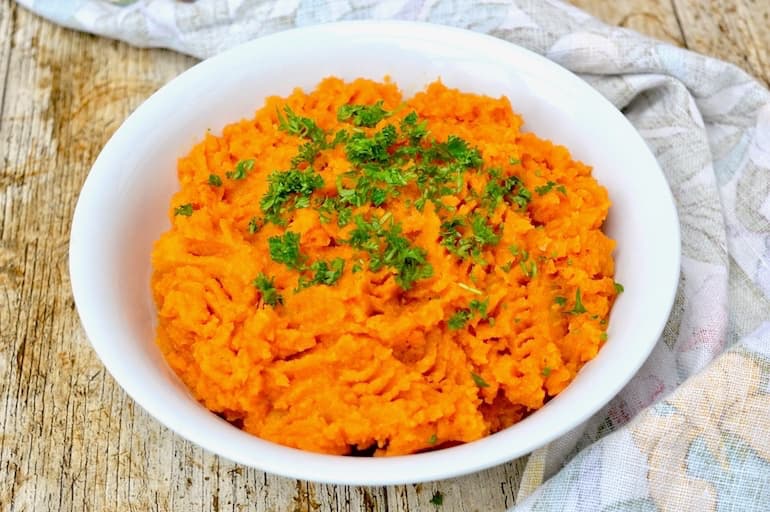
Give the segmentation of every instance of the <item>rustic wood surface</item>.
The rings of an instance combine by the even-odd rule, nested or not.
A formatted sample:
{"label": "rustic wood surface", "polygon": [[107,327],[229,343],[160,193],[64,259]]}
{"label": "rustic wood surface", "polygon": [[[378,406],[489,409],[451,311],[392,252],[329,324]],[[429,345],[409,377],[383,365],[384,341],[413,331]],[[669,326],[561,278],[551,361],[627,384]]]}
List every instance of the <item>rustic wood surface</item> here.
{"label": "rustic wood surface", "polygon": [[[523,460],[466,477],[429,484],[371,488],[318,485],[274,476],[225,461],[188,443],[161,426],[131,401],[108,375],[89,346],[75,312],[67,270],[68,234],[77,194],[98,151],[130,111],[156,89],[193,64],[194,60],[168,51],[135,49],[121,43],[63,29],[36,17],[9,0],[0,0],[0,489],[0,511],[334,511],[435,510],[429,501],[437,489],[444,495],[442,511],[500,511],[513,504]],[[736,63],[766,84],[770,83],[770,3],[766,0],[572,0],[576,4],[606,21]]]}

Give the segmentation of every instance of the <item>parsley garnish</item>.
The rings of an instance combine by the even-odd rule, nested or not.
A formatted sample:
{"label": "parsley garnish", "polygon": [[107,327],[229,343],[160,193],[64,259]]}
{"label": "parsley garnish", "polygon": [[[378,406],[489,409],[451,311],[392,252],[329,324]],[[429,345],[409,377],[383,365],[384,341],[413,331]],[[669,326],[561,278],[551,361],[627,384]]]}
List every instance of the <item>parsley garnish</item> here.
{"label": "parsley garnish", "polygon": [[575,304],[573,308],[569,313],[577,315],[577,314],[581,314],[587,312],[587,311],[582,302],[581,295],[581,291],[578,286],[576,293]]}
{"label": "parsley garnish", "polygon": [[290,268],[299,269],[303,268],[303,256],[300,252],[299,245],[300,235],[290,231],[286,231],[283,236],[278,235],[270,237],[268,241],[269,252],[272,259],[278,263],[282,263]]}
{"label": "parsley garnish", "polygon": [[607,332],[602,332],[600,335],[600,340],[602,341],[606,341],[608,337],[608,336]]}
{"label": "parsley garnish", "polygon": [[433,433],[428,440],[428,444],[432,446],[436,444],[438,439],[436,433]]}
{"label": "parsley garnish", "polygon": [[556,187],[556,183],[552,181],[548,181],[545,185],[539,186],[535,188],[535,192],[539,195],[541,196],[546,194],[552,190],[555,185]]}
{"label": "parsley garnish", "polygon": [[208,183],[213,186],[218,187],[222,185],[222,180],[220,176],[216,174],[210,174],[208,178]]}
{"label": "parsley garnish", "polygon": [[489,384],[479,375],[473,372],[471,372],[471,377],[477,387],[482,388],[490,387],[489,386]]}
{"label": "parsley garnish", "polygon": [[437,507],[442,505],[443,503],[443,494],[439,491],[435,491],[430,501],[430,503]]}
{"label": "parsley garnish", "polygon": [[470,310],[477,313],[483,319],[487,317],[487,311],[489,300],[488,298],[483,301],[477,300],[479,299],[474,299],[470,301],[469,306]]}
{"label": "parsley garnish", "polygon": [[471,311],[467,309],[461,309],[456,312],[449,318],[447,322],[447,326],[452,330],[458,330],[462,328],[466,325],[468,321],[471,317]]}
{"label": "parsley garnish", "polygon": [[370,137],[362,132],[357,132],[350,136],[346,144],[345,148],[347,159],[354,164],[362,164],[370,162],[386,163],[390,158],[389,147],[395,143],[397,138],[397,133],[394,125],[388,124]]}
{"label": "parsley garnish", "polygon": [[249,222],[247,228],[249,234],[255,234],[260,228],[256,217],[252,217]]}
{"label": "parsley garnish", "polygon": [[261,198],[260,203],[261,208],[265,214],[265,219],[277,224],[282,224],[281,214],[294,198],[294,208],[305,207],[309,205],[309,196],[324,184],[322,177],[311,168],[304,171],[294,169],[286,171],[275,171],[268,176],[269,188],[265,195]]}
{"label": "parsley garnish", "polygon": [[254,166],[255,162],[253,159],[249,159],[245,160],[240,160],[236,165],[234,171],[225,173],[227,177],[233,180],[242,180],[247,176],[248,172],[252,170]]}
{"label": "parsley garnish", "polygon": [[322,260],[314,262],[309,268],[315,273],[309,285],[320,284],[330,286],[337,282],[343,273],[345,263],[344,259],[338,257],[331,261],[331,263]]}
{"label": "parsley garnish", "polygon": [[289,134],[312,140],[317,143],[325,142],[326,133],[311,119],[306,117],[298,116],[288,105],[284,105],[284,114],[277,110],[278,124],[279,129]]}
{"label": "parsley garnish", "polygon": [[428,134],[427,125],[427,121],[417,122],[420,120],[414,111],[404,117],[401,123],[400,129],[401,133],[407,137],[412,144],[416,143],[423,139]]}
{"label": "parsley garnish", "polygon": [[542,376],[547,377],[551,374],[552,370],[550,367],[547,366],[543,368],[541,372]]}
{"label": "parsley garnish", "polygon": [[[396,272],[396,281],[402,289],[409,290],[416,280],[431,277],[433,273],[433,268],[427,260],[427,254],[425,250],[411,245],[410,241],[401,235],[401,225],[393,222],[389,212],[378,219],[372,219],[368,221],[359,215],[354,218],[356,226],[352,232],[348,241],[351,246],[368,252],[370,257],[369,269],[375,272],[386,266],[393,268]],[[386,228],[384,224],[390,219],[390,226]]]}
{"label": "parsley garnish", "polygon": [[474,250],[478,252],[486,246],[494,245],[498,243],[500,239],[500,235],[497,234],[491,226],[487,223],[487,219],[479,215],[473,217],[471,226],[473,233],[473,238],[476,243]]}
{"label": "parsley garnish", "polygon": [[557,296],[556,298],[555,296],[554,302],[560,306],[562,306],[566,305],[567,301],[567,300],[565,297],[561,296]]}
{"label": "parsley garnish", "polygon": [[389,117],[391,113],[382,108],[383,101],[381,100],[372,105],[367,105],[347,104],[340,107],[337,112],[337,120],[342,122],[349,121],[356,127],[373,127],[379,123],[384,118]]}
{"label": "parsley garnish", "polygon": [[614,285],[615,290],[617,294],[623,293],[624,291],[624,286],[621,284],[617,282],[615,282]]}
{"label": "parsley garnish", "polygon": [[184,216],[188,217],[192,215],[193,211],[193,207],[191,203],[186,203],[175,208],[174,213],[175,216]]}
{"label": "parsley garnish", "polygon": [[517,165],[521,164],[521,160],[517,158],[513,157],[512,156],[509,160],[509,163],[512,165]]}
{"label": "parsley garnish", "polygon": [[531,279],[533,279],[537,274],[537,267],[536,262],[532,260],[526,262],[526,259],[522,259],[520,262],[520,266],[524,275]]}
{"label": "parsley garnish", "polygon": [[261,292],[263,302],[271,306],[283,304],[283,297],[276,290],[274,284],[274,277],[268,278],[264,273],[260,273],[254,280],[252,284]]}

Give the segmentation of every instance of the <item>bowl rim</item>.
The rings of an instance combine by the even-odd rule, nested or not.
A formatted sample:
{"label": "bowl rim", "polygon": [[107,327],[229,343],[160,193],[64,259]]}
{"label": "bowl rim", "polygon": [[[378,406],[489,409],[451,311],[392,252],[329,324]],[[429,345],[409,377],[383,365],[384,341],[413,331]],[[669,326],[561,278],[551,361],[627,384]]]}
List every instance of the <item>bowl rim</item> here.
{"label": "bowl rim", "polygon": [[[328,23],[282,31],[244,43],[193,66],[163,86],[134,111],[111,137],[94,163],[81,191],[72,221],[69,264],[72,288],[77,310],[87,336],[103,364],[127,394],[152,416],[174,432],[209,451],[241,464],[288,477],[319,482],[358,485],[383,485],[411,483],[449,478],[482,470],[514,459],[557,439],[592,416],[612,399],[632,378],[649,356],[661,334],[673,305],[678,284],[681,253],[680,229],[676,207],[662,171],[646,144],[633,126],[608,100],[573,73],[540,55],[503,39],[463,29],[421,22],[368,20]],[[513,446],[501,444],[506,441],[516,441],[506,435],[507,429],[470,443],[431,452],[400,456],[366,459],[312,453],[274,444],[244,433],[263,456],[259,457],[241,448],[240,443],[223,441],[193,426],[180,423],[169,409],[147,395],[120,364],[120,355],[111,350],[104,332],[87,305],[94,300],[88,285],[88,260],[98,256],[89,251],[87,218],[97,213],[93,197],[97,192],[97,180],[109,172],[111,150],[131,127],[140,127],[150,116],[153,106],[159,104],[202,74],[217,70],[232,60],[251,55],[289,38],[327,36],[332,31],[337,38],[357,34],[362,30],[395,43],[406,30],[414,35],[440,42],[452,39],[455,45],[472,44],[490,51],[507,52],[535,65],[545,66],[568,85],[582,91],[611,111],[618,121],[630,127],[639,143],[643,145],[655,167],[652,171],[664,181],[669,200],[661,208],[671,210],[672,233],[676,248],[671,254],[672,282],[659,284],[668,287],[667,301],[658,309],[657,325],[650,330],[656,334],[635,360],[627,362],[624,377],[603,388],[566,423],[551,426],[541,433],[536,443],[513,442]]]}

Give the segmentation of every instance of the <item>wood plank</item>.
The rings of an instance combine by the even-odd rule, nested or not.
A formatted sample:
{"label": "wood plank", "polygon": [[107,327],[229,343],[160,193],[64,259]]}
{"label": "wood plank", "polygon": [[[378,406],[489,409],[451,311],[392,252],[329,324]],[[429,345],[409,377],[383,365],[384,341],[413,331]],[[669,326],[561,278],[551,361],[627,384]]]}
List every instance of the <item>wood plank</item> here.
{"label": "wood plank", "polygon": [[681,46],[684,46],[684,39],[670,0],[620,0],[614,1],[592,0],[569,0],[572,4],[589,12],[606,23],[638,31],[649,36]]}
{"label": "wood plank", "polygon": [[770,2],[766,0],[673,0],[676,13],[681,25],[687,47],[694,51],[714,56],[737,65],[766,84],[770,86]]}

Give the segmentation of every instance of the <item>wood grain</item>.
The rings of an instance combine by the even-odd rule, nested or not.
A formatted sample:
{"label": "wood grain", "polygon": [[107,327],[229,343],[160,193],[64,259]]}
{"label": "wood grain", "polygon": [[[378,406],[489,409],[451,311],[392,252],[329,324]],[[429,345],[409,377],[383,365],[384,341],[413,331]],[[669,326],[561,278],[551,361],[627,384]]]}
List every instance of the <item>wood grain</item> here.
{"label": "wood grain", "polygon": [[679,20],[687,47],[694,51],[711,55],[735,64],[770,86],[770,0],[673,0],[676,14]]}
{"label": "wood grain", "polygon": [[[436,490],[444,494],[443,512],[501,511],[513,504],[523,461],[517,461],[466,477],[422,485],[364,488],[311,484],[277,477],[231,463],[188,443],[161,426],[133,403],[107,374],[85,339],[74,309],[67,269],[67,248],[70,224],[77,194],[98,151],[127,115],[155,90],[195,62],[169,51],[136,49],[120,43],[59,28],[18,7],[12,0],[0,1],[0,291],[0,511],[370,511],[404,511],[435,510],[430,500]],[[699,0],[645,0],[635,1],[573,0],[606,21],[731,60],[761,79],[768,80],[768,1],[730,0],[709,2],[707,11]]]}

